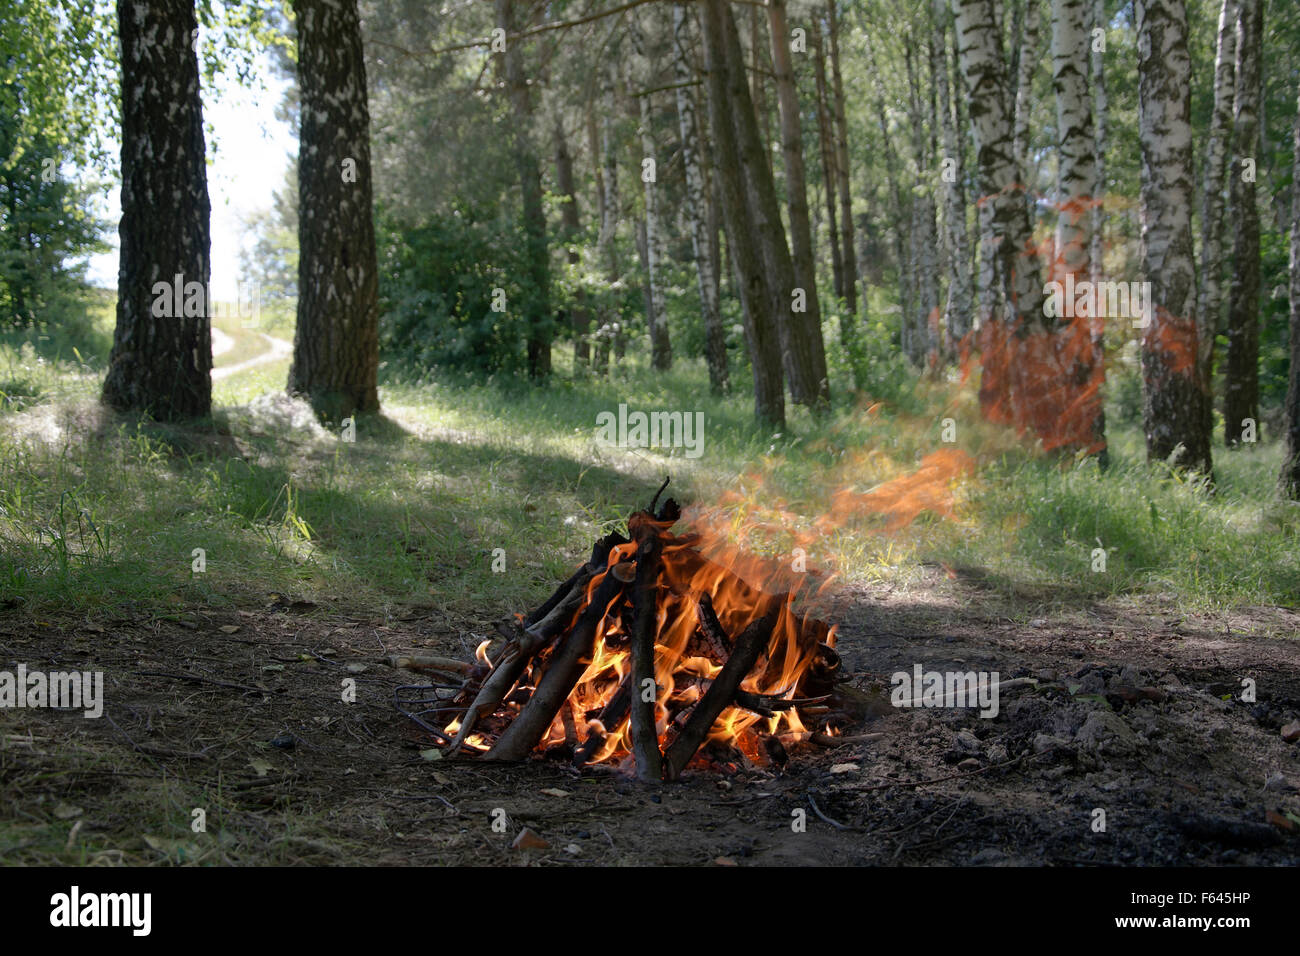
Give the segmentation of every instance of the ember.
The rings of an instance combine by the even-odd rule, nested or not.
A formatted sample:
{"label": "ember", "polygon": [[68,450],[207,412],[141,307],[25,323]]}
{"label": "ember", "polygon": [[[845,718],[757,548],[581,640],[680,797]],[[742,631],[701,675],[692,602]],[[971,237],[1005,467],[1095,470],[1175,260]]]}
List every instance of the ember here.
{"label": "ember", "polygon": [[[610,763],[632,770],[644,781],[675,780],[703,753],[725,754],[733,747],[751,761],[767,763],[788,744],[834,733],[843,715],[830,706],[841,671],[832,627],[794,608],[802,575],[772,573],[756,585],[740,578],[734,563],[703,556],[698,535],[676,535],[670,530],[680,517],[680,507],[670,498],[656,512],[657,494],[649,509],[631,514],[626,535],[613,533],[596,542],[590,558],[533,613],[499,628],[507,642],[493,655],[481,651],[455,695],[432,711],[447,719],[441,730],[449,753],[464,751],[492,761],[518,761],[536,752],[571,759],[575,764]],[[810,732],[803,718],[820,724]]]}

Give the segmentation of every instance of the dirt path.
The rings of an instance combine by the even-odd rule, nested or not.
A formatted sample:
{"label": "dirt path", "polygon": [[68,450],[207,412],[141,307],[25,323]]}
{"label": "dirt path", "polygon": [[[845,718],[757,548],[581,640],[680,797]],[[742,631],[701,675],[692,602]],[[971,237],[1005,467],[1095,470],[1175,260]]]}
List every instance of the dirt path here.
{"label": "dirt path", "polygon": [[[217,380],[226,378],[260,365],[279,360],[291,354],[293,346],[291,342],[259,331],[258,335],[264,340],[267,347],[265,351],[236,364],[212,369],[212,379]],[[222,351],[229,349],[235,341],[217,329],[213,327],[214,349],[214,356],[218,354],[217,347],[217,336],[221,335],[230,342]]]}
{"label": "dirt path", "polygon": [[[875,744],[793,750],[786,768],[735,764],[695,770],[683,784],[646,789],[616,772],[543,762],[508,767],[430,759],[430,741],[390,705],[395,686],[425,681],[373,662],[384,650],[419,649],[466,656],[487,622],[435,619],[418,610],[407,621],[351,618],[310,606],[181,615],[180,621],[126,620],[88,627],[0,617],[0,668],[103,669],[107,720],[48,710],[0,710],[0,766],[9,798],[0,810],[0,835],[13,861],[50,862],[73,852],[104,861],[439,863],[834,864],[1300,864],[1300,839],[1279,826],[1300,809],[1300,747],[1284,742],[1278,728],[1300,714],[1300,615],[1274,608],[1213,617],[1090,606],[1017,624],[975,585],[941,584],[944,593],[858,593],[840,607],[841,652],[862,686],[888,696],[888,674],[921,663],[925,669],[991,670],[1040,682],[1005,694],[993,720],[960,710],[883,710],[868,728],[887,734]],[[514,852],[509,843],[524,825],[543,835],[550,849]],[[206,808],[209,833],[190,832],[190,807]],[[1243,676],[1257,681],[1257,703],[1239,700]],[[348,680],[356,681],[356,703],[341,699]]]}

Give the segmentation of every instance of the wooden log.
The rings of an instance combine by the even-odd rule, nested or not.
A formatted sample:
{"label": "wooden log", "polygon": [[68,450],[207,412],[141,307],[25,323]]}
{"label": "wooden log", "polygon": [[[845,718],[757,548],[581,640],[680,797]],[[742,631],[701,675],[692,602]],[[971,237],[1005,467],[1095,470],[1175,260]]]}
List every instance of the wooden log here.
{"label": "wooden log", "polygon": [[511,722],[483,759],[494,761],[521,761],[536,747],[592,659],[598,625],[610,610],[615,610],[625,597],[626,584],[612,570],[604,574],[589,603],[561,644],[556,647],[545,672],[527,705]]}
{"label": "wooden log", "polygon": [[657,689],[655,681],[654,648],[658,627],[658,580],[661,563],[660,544],[654,525],[644,524],[637,535],[636,577],[633,588],[634,624],[631,640],[631,673],[630,716],[632,747],[639,781],[656,784],[662,780],[662,756],[658,744],[655,716]]}
{"label": "wooden log", "polygon": [[666,779],[672,781],[679,779],[682,772],[707,737],[719,715],[733,701],[735,693],[769,643],[780,612],[786,601],[786,595],[765,598],[766,608],[760,617],[752,622],[737,639],[728,660],[694,709],[679,734],[667,750],[665,772]]}
{"label": "wooden log", "polygon": [[449,754],[457,753],[481,717],[492,712],[506,697],[534,656],[552,641],[553,637],[566,627],[583,600],[587,584],[594,573],[588,568],[584,568],[562,600],[552,607],[549,613],[530,627],[523,630],[515,640],[504,648],[501,657],[466,711],[459,729],[448,749]]}

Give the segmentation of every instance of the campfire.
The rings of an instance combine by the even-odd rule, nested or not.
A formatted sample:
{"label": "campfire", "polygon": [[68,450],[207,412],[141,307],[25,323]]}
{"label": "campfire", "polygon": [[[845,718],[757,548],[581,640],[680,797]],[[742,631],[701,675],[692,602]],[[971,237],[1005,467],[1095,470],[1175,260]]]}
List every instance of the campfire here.
{"label": "campfire", "polygon": [[[447,755],[462,754],[489,761],[520,761],[536,753],[579,765],[606,764],[628,769],[643,781],[677,780],[688,766],[739,761],[785,764],[787,744],[835,734],[848,718],[834,705],[842,671],[831,626],[796,608],[809,575],[786,572],[736,554],[726,561],[705,553],[700,534],[673,534],[682,511],[671,497],[656,509],[662,486],[648,509],[630,515],[626,533],[610,533],[594,544],[590,557],[533,612],[497,626],[503,643],[492,653],[485,641],[458,683],[399,689],[398,706],[433,733]],[[758,567],[766,567],[759,580],[751,580]]]}

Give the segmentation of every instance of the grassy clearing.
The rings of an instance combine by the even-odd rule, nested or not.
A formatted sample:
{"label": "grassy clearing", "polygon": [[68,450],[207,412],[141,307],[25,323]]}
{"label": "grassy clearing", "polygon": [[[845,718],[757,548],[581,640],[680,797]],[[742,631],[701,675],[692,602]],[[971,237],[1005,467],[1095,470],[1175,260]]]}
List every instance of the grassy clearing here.
{"label": "grassy clearing", "polygon": [[[576,562],[594,537],[645,502],[666,472],[680,501],[711,502],[729,494],[734,527],[754,544],[781,554],[828,511],[841,487],[861,492],[908,472],[940,447],[941,418],[955,418],[960,447],[980,460],[978,475],[955,484],[956,511],[945,519],[926,514],[901,532],[882,534],[885,519],[866,510],[807,539],[810,563],[833,568],[848,582],[904,584],[922,562],[942,562],[954,572],[971,571],[1012,596],[1031,588],[1038,600],[1070,601],[1119,594],[1163,593],[1190,607],[1295,602],[1300,598],[1300,510],[1274,496],[1280,449],[1274,444],[1218,455],[1216,494],[1145,462],[1139,433],[1113,428],[1111,470],[1036,455],[1007,432],[979,423],[969,384],[917,385],[899,401],[841,409],[821,423],[797,409],[785,434],[758,432],[745,397],[710,397],[701,365],[685,361],[666,376],[626,367],[609,380],[572,380],[563,366],[548,390],[517,383],[406,382],[383,389],[384,416],[360,421],[352,444],[318,427],[302,406],[280,397],[288,362],[268,362],[214,383],[217,414],[203,427],[180,429],[110,416],[94,405],[99,373],[94,366],[24,356],[0,349],[0,375],[31,375],[25,401],[5,403],[0,436],[0,602],[42,614],[62,607],[91,615],[130,607],[169,615],[190,607],[264,604],[272,592],[335,606],[390,610],[412,603],[487,616],[525,607]],[[606,447],[595,440],[595,416],[622,403],[634,409],[703,410],[708,418],[704,454]],[[780,526],[774,536],[751,533],[743,525],[766,520]],[[505,550],[506,574],[491,571],[497,548]],[[1106,571],[1091,570],[1098,546],[1106,550]],[[280,314],[271,334],[292,337]],[[207,570],[196,571],[195,548],[203,550]],[[254,355],[252,344],[219,364]]]}

